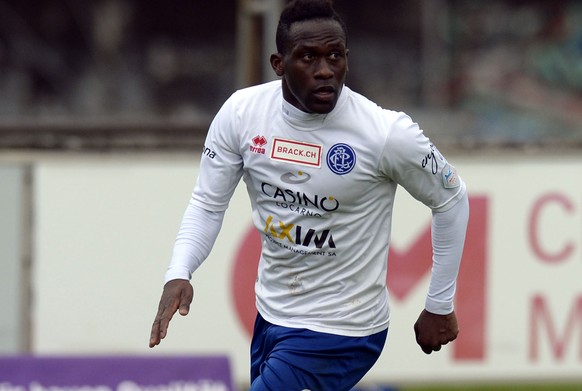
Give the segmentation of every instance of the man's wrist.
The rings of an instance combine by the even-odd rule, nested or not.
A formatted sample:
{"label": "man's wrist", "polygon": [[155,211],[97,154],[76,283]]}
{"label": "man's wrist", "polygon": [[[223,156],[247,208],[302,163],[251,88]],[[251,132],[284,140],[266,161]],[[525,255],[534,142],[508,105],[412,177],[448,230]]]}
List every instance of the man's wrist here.
{"label": "man's wrist", "polygon": [[433,298],[427,297],[425,303],[425,308],[428,312],[439,315],[448,315],[454,311],[454,305],[452,301],[445,301],[437,300]]}
{"label": "man's wrist", "polygon": [[189,281],[191,278],[191,274],[187,267],[172,267],[167,270],[164,277],[164,284],[172,280],[180,279]]}

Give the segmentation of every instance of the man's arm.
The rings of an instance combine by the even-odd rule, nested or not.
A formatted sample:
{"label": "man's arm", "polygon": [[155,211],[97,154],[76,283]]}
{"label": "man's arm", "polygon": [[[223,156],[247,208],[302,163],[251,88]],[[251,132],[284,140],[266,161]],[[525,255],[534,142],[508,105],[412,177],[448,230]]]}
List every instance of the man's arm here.
{"label": "man's arm", "polygon": [[192,275],[208,256],[218,236],[227,207],[243,174],[243,157],[240,153],[240,130],[237,113],[237,101],[232,95],[223,105],[212,121],[204,143],[205,150],[200,159],[200,171],[189,203],[184,214],[174,246],[171,261],[164,278],[165,284],[155,320],[151,330],[150,347],[157,345],[166,336],[168,325],[174,313],[178,310],[183,316],[188,313],[193,294],[192,287],[189,281]]}
{"label": "man's arm", "polygon": [[150,348],[158,345],[167,334],[169,323],[177,310],[183,316],[187,315],[193,298],[193,288],[189,281],[192,274],[208,256],[217,237],[224,217],[224,212],[212,212],[199,207],[192,199],[185,213],[175,243],[172,259],[165,276],[166,283],[159,303],[158,310],[151,331],[149,344]]}
{"label": "man's arm", "polygon": [[468,197],[466,192],[459,201],[452,207],[444,212],[433,212],[432,227],[433,263],[430,286],[426,300],[425,307],[414,326],[417,342],[425,353],[429,354],[433,351],[439,351],[441,346],[456,339],[459,331],[453,303],[454,296],[456,291],[456,281],[460,266],[469,214],[469,208]]}

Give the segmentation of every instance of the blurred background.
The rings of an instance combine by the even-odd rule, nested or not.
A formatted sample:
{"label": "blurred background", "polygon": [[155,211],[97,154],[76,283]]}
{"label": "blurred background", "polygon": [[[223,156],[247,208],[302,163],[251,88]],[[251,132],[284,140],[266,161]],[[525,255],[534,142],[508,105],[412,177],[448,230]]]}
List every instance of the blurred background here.
{"label": "blurred background", "polygon": [[[172,243],[196,175],[201,148],[210,120],[234,90],[275,78],[267,61],[274,48],[274,32],[284,0],[145,1],[131,0],[0,0],[0,293],[4,306],[0,324],[0,356],[16,360],[23,355],[42,356],[149,355],[146,345]],[[582,389],[582,216],[582,2],[574,0],[335,0],[334,5],[348,26],[350,51],[348,85],[384,107],[409,113],[457,166],[469,186],[476,209],[472,217],[477,238],[468,256],[466,296],[479,298],[477,315],[479,336],[469,333],[456,352],[429,361],[406,352],[417,347],[399,341],[411,338],[395,326],[386,365],[366,378],[361,390],[408,389],[443,385],[447,389]],[[223,354],[231,360],[233,385],[246,388],[248,336],[233,297],[233,264],[240,262],[250,217],[232,211],[209,266],[202,267],[199,288],[201,313],[211,314],[215,324],[199,318],[176,326],[176,338],[161,354]],[[426,216],[419,213],[418,224],[403,221],[403,229],[394,233],[395,247],[406,248],[424,227]],[[394,304],[404,319],[415,316],[423,302],[421,289]],[[30,373],[16,380],[0,372],[0,391],[30,382]],[[395,212],[395,227],[416,210],[405,199],[402,212]],[[243,188],[232,201],[235,208],[249,207]],[[220,336],[211,336],[220,322]],[[102,324],[113,317],[116,326]]]}
{"label": "blurred background", "polygon": [[[4,133],[12,126],[76,123],[88,127],[110,122],[149,126],[155,123],[193,125],[199,132],[234,89],[274,78],[266,62],[273,47],[272,33],[282,1],[220,0],[209,2],[172,0],[161,3],[132,0],[73,1],[61,0],[18,1],[2,0],[0,4],[0,125]],[[396,1],[369,0],[354,2],[339,0],[335,6],[349,26],[351,55],[348,84],[385,107],[407,111],[412,115],[431,118],[430,133],[475,145],[517,145],[531,143],[579,144],[582,139],[581,119],[582,59],[582,6],[578,1],[508,0],[424,0]],[[23,133],[21,141],[3,138],[1,145],[23,145],[28,138]]]}

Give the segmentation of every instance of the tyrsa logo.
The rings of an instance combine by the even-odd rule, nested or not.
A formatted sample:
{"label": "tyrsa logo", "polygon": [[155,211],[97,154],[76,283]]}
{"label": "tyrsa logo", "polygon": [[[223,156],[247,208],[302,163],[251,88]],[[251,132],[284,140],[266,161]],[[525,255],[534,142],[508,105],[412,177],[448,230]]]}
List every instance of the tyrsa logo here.
{"label": "tyrsa logo", "polygon": [[257,135],[250,141],[254,144],[250,146],[250,151],[256,153],[261,154],[265,154],[266,152],[265,148],[264,147],[267,143],[266,137]]}
{"label": "tyrsa logo", "polygon": [[320,145],[278,138],[274,138],[273,141],[270,158],[273,160],[315,167],[321,167],[321,162],[322,146]]}

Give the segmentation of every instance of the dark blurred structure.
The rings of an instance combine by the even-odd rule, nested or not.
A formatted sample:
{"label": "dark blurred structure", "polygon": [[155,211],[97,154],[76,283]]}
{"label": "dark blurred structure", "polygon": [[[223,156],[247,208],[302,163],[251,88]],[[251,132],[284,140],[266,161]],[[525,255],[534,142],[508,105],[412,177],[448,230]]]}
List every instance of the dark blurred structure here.
{"label": "dark blurred structure", "polygon": [[235,1],[219,1],[201,2],[174,0],[159,2],[146,2],[134,0],[90,0],[82,2],[71,0],[13,1],[0,0],[0,115],[5,118],[61,116],[86,117],[142,115],[150,116],[185,115],[214,110],[217,104],[233,87],[235,61],[234,56],[234,42],[236,5]]}
{"label": "dark blurred structure", "polygon": [[[202,135],[209,120],[232,91],[241,86],[237,68],[246,53],[240,51],[237,36],[242,0],[148,2],[135,0],[42,0],[32,1],[0,0],[0,146],[51,146],[51,142],[40,140],[34,132],[43,129],[51,134],[63,129],[74,133],[78,127],[88,128],[107,146],[107,139],[122,133],[127,146],[143,131],[152,136],[170,128],[176,138],[195,133]],[[347,84],[388,108],[406,111],[421,122],[421,126],[447,140],[473,146],[543,144],[582,145],[582,4],[575,0],[363,0],[359,1],[335,0],[336,7],[345,19],[350,31],[350,72]]]}

